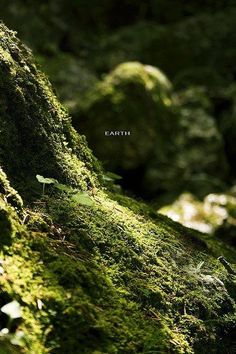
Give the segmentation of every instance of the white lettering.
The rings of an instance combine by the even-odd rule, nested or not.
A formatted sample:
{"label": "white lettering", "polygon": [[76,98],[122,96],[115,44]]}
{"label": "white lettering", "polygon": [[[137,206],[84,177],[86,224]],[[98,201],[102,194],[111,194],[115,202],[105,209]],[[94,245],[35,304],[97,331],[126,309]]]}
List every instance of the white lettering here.
{"label": "white lettering", "polygon": [[131,131],[116,131],[110,130],[112,131],[105,131],[104,134],[106,136],[129,136],[131,135]]}

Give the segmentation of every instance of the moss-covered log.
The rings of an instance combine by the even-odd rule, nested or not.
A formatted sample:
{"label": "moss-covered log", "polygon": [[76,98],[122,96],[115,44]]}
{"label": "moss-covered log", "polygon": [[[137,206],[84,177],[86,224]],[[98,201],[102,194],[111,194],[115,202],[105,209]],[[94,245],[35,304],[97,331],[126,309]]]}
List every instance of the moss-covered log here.
{"label": "moss-covered log", "polygon": [[[128,353],[222,353],[231,350],[234,342],[235,324],[235,277],[227,271],[214,255],[209,253],[204,241],[198,240],[198,235],[163,216],[158,215],[144,205],[121,195],[115,195],[99,185],[99,167],[82,138],[71,128],[67,114],[60,106],[45,78],[34,65],[28,50],[15,38],[15,34],[0,25],[0,84],[1,88],[0,141],[0,164],[9,177],[0,171],[0,287],[0,342],[2,353],[21,353],[38,354],[49,353]],[[20,187],[24,202],[34,194],[34,181],[36,173],[58,178],[60,190],[51,187],[50,192],[23,208],[21,199],[10,185]],[[81,188],[86,192],[88,202],[81,201]]]}

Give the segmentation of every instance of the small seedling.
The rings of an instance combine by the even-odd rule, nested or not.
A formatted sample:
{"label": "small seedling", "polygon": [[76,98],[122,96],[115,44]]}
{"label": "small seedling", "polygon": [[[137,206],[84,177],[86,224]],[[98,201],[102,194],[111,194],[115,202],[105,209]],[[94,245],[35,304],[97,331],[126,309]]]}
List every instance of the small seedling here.
{"label": "small seedling", "polygon": [[37,181],[43,185],[42,194],[44,197],[45,189],[45,185],[48,184],[54,184],[59,182],[56,179],[52,178],[46,178],[40,175],[36,175],[36,179],[39,180]]}

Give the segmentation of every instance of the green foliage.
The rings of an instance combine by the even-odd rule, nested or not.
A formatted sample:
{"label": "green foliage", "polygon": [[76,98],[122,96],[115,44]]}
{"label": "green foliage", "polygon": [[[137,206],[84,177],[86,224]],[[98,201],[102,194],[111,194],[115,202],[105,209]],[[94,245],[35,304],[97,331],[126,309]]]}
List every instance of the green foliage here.
{"label": "green foliage", "polygon": [[73,195],[72,194],[71,199],[72,201],[79,204],[88,206],[92,206],[94,203],[92,199],[91,199],[87,193],[77,193]]}
{"label": "green foliage", "polygon": [[36,179],[37,179],[39,183],[46,184],[53,184],[58,183],[58,181],[52,178],[46,178],[40,175],[36,175]]}
{"label": "green foliage", "polygon": [[90,196],[87,193],[83,192],[79,192],[71,187],[63,184],[58,183],[57,179],[51,178],[46,178],[40,175],[36,175],[36,180],[43,185],[43,190],[42,194],[44,197],[45,187],[46,184],[50,185],[54,185],[55,188],[68,194],[69,197],[72,202],[88,206],[92,206],[94,203]]}
{"label": "green foliage", "polygon": [[[69,199],[72,203],[70,204],[78,204],[83,205],[90,206],[94,205],[94,202],[92,198],[90,197],[88,193],[78,191],[78,189],[73,188],[67,185],[61,184],[56,181],[54,181],[54,187],[60,191],[65,192]],[[47,179],[50,180],[52,179]]]}
{"label": "green foliage", "polygon": [[106,182],[113,182],[117,180],[121,180],[122,178],[122,177],[116,174],[111,172],[108,172],[102,176],[103,180]]}

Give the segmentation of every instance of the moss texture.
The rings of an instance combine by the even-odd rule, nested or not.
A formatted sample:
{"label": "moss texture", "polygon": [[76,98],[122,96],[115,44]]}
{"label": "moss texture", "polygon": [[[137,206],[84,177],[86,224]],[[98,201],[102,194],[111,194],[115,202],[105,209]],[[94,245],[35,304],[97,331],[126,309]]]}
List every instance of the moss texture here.
{"label": "moss texture", "polygon": [[[24,189],[20,185],[29,185],[29,179],[34,177],[37,173],[44,174],[76,184],[83,188],[87,188],[88,184],[93,185],[94,183],[92,175],[94,170],[99,168],[87,146],[83,137],[76,135],[70,124],[70,119],[67,113],[58,102],[46,77],[38,71],[32,60],[30,51],[17,40],[13,32],[8,30],[1,23],[0,32],[0,89],[1,93],[0,124],[1,137],[0,146],[0,160],[6,172],[11,178],[19,189]],[[28,180],[24,181],[27,175]]]}
{"label": "moss texture", "polygon": [[[59,181],[86,191],[94,203],[89,206],[75,203],[65,189],[61,191],[47,188],[45,195],[23,208],[20,198],[10,186],[4,173],[0,172],[0,219],[1,251],[0,302],[1,306],[13,300],[18,301],[22,310],[21,321],[13,322],[9,333],[1,330],[7,326],[6,318],[0,314],[1,349],[4,354],[19,352],[32,354],[57,353],[84,354],[113,353],[221,353],[231,350],[234,342],[235,324],[235,279],[213,255],[209,254],[206,243],[198,239],[198,234],[175,223],[166,217],[157,215],[148,207],[124,196],[115,194],[99,186],[98,164],[81,137],[74,132],[64,111],[53,94],[47,81],[32,63],[32,57],[11,32],[1,25],[0,77],[2,98],[4,110],[0,115],[1,133],[1,164],[12,184],[20,187],[25,204],[34,192],[35,173],[41,173],[48,177],[56,177]],[[17,206],[8,199],[9,194],[16,196]],[[21,341],[15,341],[21,333]]]}

